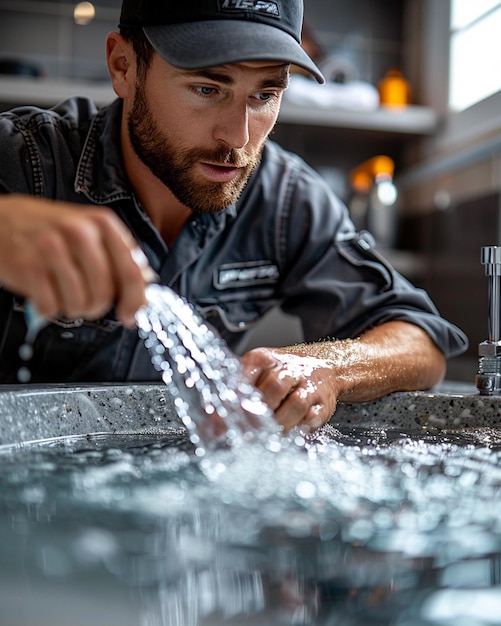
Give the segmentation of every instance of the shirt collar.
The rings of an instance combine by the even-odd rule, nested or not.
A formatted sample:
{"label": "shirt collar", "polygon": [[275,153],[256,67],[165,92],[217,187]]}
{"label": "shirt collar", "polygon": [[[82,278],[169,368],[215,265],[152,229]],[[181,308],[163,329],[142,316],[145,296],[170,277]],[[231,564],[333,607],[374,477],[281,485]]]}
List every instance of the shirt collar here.
{"label": "shirt collar", "polygon": [[120,147],[120,125],[122,109],[122,99],[117,99],[110,105],[99,110],[91,124],[77,169],[75,181],[76,192],[85,194],[92,203],[105,204],[118,200],[132,197],[133,193],[124,170]]}

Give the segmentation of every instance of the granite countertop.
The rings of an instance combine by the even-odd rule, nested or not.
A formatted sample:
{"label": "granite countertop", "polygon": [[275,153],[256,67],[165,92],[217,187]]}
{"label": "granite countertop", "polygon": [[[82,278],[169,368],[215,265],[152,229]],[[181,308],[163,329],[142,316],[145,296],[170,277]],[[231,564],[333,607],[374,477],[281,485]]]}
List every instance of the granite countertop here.
{"label": "granite countertop", "polygon": [[407,392],[397,392],[367,403],[340,403],[331,420],[331,424],[373,425],[403,428],[408,430],[425,428],[454,429],[472,427],[495,427],[501,425],[501,396],[490,396],[480,395],[476,387],[468,384],[447,381],[429,391]]}
{"label": "granite countertop", "polygon": [[[172,399],[163,384],[146,384],[104,384],[71,386],[65,385],[38,386],[32,385],[0,386],[0,446],[57,437],[95,433],[154,433],[183,428],[173,409]],[[501,423],[501,396],[481,396],[473,385],[447,381],[429,392],[397,392],[367,403],[340,403],[331,420],[332,425],[356,425],[401,428],[406,430],[475,428],[482,427],[499,427]]]}

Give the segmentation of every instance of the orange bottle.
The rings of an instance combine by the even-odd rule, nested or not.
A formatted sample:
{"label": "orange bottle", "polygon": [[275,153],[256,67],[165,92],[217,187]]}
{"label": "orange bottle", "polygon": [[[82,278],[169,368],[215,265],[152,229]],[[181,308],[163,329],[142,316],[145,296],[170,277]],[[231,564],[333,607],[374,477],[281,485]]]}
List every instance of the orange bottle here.
{"label": "orange bottle", "polygon": [[410,86],[408,82],[404,77],[400,69],[396,68],[390,68],[386,73],[385,77],[378,83],[378,89],[380,97],[380,103],[385,106],[392,107],[404,107],[410,103]]}

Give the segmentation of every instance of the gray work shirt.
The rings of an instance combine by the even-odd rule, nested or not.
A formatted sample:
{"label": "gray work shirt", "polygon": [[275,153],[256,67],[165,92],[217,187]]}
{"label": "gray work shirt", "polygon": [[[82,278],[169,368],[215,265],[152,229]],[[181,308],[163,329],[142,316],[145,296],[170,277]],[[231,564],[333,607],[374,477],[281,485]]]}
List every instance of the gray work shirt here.
{"label": "gray work shirt", "polygon": [[[411,285],[375,251],[370,235],[356,232],[344,205],[331,192],[321,177],[299,158],[268,141],[261,162],[236,205],[216,215],[192,215],[170,250],[134,196],[122,163],[119,135],[122,106],[119,100],[99,111],[89,99],[71,98],[49,111],[25,106],[0,115],[0,193],[24,193],[83,204],[106,205],[115,211],[133,232],[161,281],[192,302],[238,354],[248,333],[267,312],[277,306],[300,319],[305,341],[356,337],[372,326],[391,320],[402,320],[421,326],[448,358],[466,350],[467,337],[455,326],[441,318],[427,294]],[[159,379],[135,331],[123,328],[111,312],[102,319],[93,321],[60,319],[46,327],[38,336],[30,366],[33,382],[90,381],[143,381]],[[16,382],[16,371],[22,364],[17,353],[26,333],[22,300],[0,287],[0,382]]]}

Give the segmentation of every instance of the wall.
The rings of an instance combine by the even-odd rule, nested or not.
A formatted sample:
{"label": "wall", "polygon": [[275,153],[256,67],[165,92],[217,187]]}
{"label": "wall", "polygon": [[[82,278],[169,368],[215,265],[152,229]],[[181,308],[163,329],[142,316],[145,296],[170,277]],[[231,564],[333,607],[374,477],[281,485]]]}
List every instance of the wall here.
{"label": "wall", "polygon": [[[75,2],[50,0],[0,0],[0,55],[19,56],[39,63],[47,74],[56,77],[100,79],[107,79],[106,69],[103,62],[104,40],[107,32],[116,28],[121,4],[120,0],[96,0],[97,11],[96,19],[87,26],[74,25],[72,18],[72,10]],[[401,29],[403,5],[402,0],[337,0],[333,3],[322,0],[305,0],[305,20],[311,27],[319,43],[326,53],[335,55],[350,74],[364,80],[377,82],[389,66],[401,63]]]}
{"label": "wall", "polygon": [[388,68],[394,66],[402,66],[403,61],[402,40],[403,34],[402,30],[405,1],[400,0],[337,0],[333,3],[322,0],[305,0],[305,22],[311,26],[326,54],[338,60],[341,68],[346,68],[350,78],[355,78],[376,84],[381,79]]}
{"label": "wall", "polygon": [[43,74],[55,78],[70,78],[94,80],[107,80],[108,76],[104,62],[104,44],[107,33],[115,29],[118,20],[120,4],[118,0],[98,0],[95,4],[99,6],[96,19],[86,26],[76,25],[73,20],[73,9],[75,2],[66,1],[0,0],[0,58],[20,58],[38,65]]}

